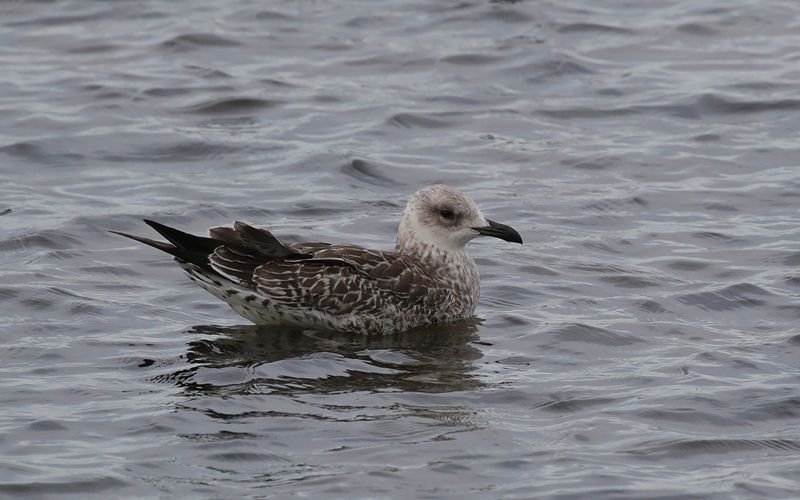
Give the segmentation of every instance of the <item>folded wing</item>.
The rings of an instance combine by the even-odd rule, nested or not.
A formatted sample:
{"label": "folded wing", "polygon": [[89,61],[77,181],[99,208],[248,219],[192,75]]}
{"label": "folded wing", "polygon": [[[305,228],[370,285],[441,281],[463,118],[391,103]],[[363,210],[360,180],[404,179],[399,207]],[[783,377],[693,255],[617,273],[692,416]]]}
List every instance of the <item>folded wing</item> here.
{"label": "folded wing", "polygon": [[118,233],[172,254],[177,260],[194,264],[205,274],[221,276],[244,288],[251,289],[267,300],[290,307],[302,307],[337,315],[359,312],[377,312],[386,307],[406,309],[422,306],[429,308],[446,303],[449,291],[443,283],[423,265],[398,253],[372,250],[354,245],[339,245],[324,243],[303,243],[284,245],[268,231],[236,221],[232,227],[211,228],[209,237],[195,236],[153,221],[145,221],[170,242],[165,243],[123,233]]}
{"label": "folded wing", "polygon": [[323,243],[299,243],[285,247],[268,231],[237,223],[232,228],[211,229],[211,236],[226,242],[215,250],[209,259],[213,269],[224,276],[254,289],[277,303],[290,307],[303,307],[338,315],[353,313],[377,312],[386,307],[412,308],[417,305],[434,306],[437,299],[442,300],[447,292],[436,277],[420,264],[394,252],[372,250],[354,245],[339,245]]}

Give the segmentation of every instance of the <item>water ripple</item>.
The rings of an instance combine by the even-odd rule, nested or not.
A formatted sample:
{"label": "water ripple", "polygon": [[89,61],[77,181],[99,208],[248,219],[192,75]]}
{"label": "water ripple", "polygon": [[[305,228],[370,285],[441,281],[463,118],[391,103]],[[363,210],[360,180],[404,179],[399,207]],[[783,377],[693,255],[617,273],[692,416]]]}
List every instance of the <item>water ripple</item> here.
{"label": "water ripple", "polygon": [[247,97],[235,97],[233,98],[213,99],[208,101],[204,101],[185,107],[182,111],[191,113],[206,114],[239,114],[253,112],[263,109],[274,108],[282,103],[279,101]]}
{"label": "water ripple", "polygon": [[[192,2],[97,3],[66,0],[55,2],[5,2],[0,9],[0,63],[0,386],[0,496],[155,497],[235,498],[261,496],[472,498],[795,498],[799,447],[797,442],[800,266],[797,159],[799,8],[794,2],[536,2],[515,0],[397,1],[369,10],[360,2]],[[109,228],[154,237],[140,220],[152,217],[197,233],[242,218],[290,240],[349,242],[390,249],[405,200],[419,186],[438,182],[453,184],[471,194],[488,217],[516,227],[524,236],[525,246],[480,237],[468,246],[483,276],[477,320],[382,338],[245,326],[226,306],[192,285],[169,257],[108,233]]]}
{"label": "water ripple", "polygon": [[192,50],[204,47],[237,47],[242,44],[231,38],[225,37],[210,33],[188,33],[175,36],[161,43],[161,47],[170,49],[181,50]]}

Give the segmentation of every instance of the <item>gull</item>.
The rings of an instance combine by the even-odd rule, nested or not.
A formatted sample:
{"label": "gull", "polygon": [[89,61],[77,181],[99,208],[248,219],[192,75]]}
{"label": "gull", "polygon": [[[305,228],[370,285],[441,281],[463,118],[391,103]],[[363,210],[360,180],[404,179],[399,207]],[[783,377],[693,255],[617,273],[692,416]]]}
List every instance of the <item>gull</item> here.
{"label": "gull", "polygon": [[464,246],[475,237],[487,236],[522,244],[521,235],[511,227],[485,218],[475,202],[458,190],[446,185],[432,185],[419,190],[411,196],[401,217],[394,251],[368,249],[357,245],[314,242],[283,244],[271,232],[236,221],[231,227],[217,227],[209,229],[209,237],[195,236],[150,220],[144,221],[168,241],[164,242],[116,231],[110,231],[169,253],[195,283],[231,306],[234,311],[256,324],[389,335],[421,326],[444,323],[472,317],[481,291],[477,266]]}

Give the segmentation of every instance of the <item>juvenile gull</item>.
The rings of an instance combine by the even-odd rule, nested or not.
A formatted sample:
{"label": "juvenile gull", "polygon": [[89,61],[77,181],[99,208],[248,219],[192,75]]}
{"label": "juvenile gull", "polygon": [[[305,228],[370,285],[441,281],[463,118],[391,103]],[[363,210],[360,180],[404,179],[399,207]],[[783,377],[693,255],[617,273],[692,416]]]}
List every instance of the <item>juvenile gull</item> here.
{"label": "juvenile gull", "polygon": [[433,185],[417,191],[409,200],[401,218],[394,251],[381,251],[348,244],[310,243],[283,244],[268,231],[236,221],[232,227],[210,228],[210,237],[194,236],[149,220],[144,221],[167,239],[169,243],[113,231],[171,254],[192,280],[210,293],[226,302],[238,313],[256,324],[287,325],[308,328],[383,334],[403,331],[419,326],[446,322],[469,317],[473,314],[480,291],[479,275],[475,263],[465,250],[465,244],[477,236],[489,236],[522,244],[520,234],[511,227],[486,219],[472,200],[454,188],[443,185]]}

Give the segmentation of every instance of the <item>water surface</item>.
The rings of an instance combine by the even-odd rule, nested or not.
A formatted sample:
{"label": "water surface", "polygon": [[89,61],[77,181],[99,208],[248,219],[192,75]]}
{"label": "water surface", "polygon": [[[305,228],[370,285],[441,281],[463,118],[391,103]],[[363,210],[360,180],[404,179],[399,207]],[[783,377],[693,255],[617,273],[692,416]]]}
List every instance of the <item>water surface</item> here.
{"label": "water surface", "polygon": [[[95,3],[68,1],[7,3],[0,5],[0,386],[0,496],[274,498],[786,498],[795,496],[800,475],[800,256],[798,148],[800,65],[800,6],[791,1],[448,1],[338,2],[276,1]],[[254,328],[193,284],[162,254],[106,232],[111,229],[150,235],[143,216],[198,232],[239,219],[270,228],[285,240],[315,239],[390,248],[405,199],[417,188],[436,181],[456,185],[474,197],[488,216],[520,229],[526,246],[479,240],[470,246],[483,274],[483,292],[476,320],[383,338]]]}

